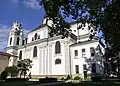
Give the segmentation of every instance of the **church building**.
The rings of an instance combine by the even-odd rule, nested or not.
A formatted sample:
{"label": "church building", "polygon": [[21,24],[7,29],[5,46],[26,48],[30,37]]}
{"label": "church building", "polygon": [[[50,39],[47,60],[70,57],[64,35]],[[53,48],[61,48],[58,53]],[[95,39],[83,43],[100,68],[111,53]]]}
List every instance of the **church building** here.
{"label": "church building", "polygon": [[[6,47],[6,52],[12,55],[9,60],[9,66],[16,65],[17,65],[17,61],[28,58],[32,60],[32,68],[30,69],[31,73],[31,75],[35,77],[54,76],[64,76],[71,75],[75,76],[76,75],[80,75],[84,77],[86,75],[88,75],[93,72],[96,73],[103,73],[103,59],[104,49],[104,45],[99,39],[97,35],[97,33],[93,38],[91,41],[89,37],[91,33],[92,34],[90,30],[88,30],[88,28],[87,23],[83,30],[81,29],[78,30],[77,27],[77,23],[75,22],[70,24],[72,32],[69,36],[68,38],[61,39],[62,36],[59,35],[59,36],[50,37],[48,33],[49,33],[50,30],[49,25],[46,25],[44,20],[43,24],[40,25],[36,28],[28,33],[27,38],[24,38],[23,35],[23,31],[22,24],[18,22],[14,22],[9,35],[7,49]],[[91,31],[94,32],[96,31]],[[16,56],[18,57],[13,57]]]}

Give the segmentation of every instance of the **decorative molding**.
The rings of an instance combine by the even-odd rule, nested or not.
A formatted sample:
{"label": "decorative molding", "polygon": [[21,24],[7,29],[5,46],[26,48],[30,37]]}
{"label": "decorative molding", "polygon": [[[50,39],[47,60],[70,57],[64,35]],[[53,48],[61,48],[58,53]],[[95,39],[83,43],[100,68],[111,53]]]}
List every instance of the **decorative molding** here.
{"label": "decorative molding", "polygon": [[62,53],[58,53],[60,54],[54,54],[54,57],[62,56]]}
{"label": "decorative molding", "polygon": [[86,41],[75,43],[69,46],[71,46],[71,47],[75,46],[88,44],[92,43],[99,42],[99,40],[89,40],[87,41]]}

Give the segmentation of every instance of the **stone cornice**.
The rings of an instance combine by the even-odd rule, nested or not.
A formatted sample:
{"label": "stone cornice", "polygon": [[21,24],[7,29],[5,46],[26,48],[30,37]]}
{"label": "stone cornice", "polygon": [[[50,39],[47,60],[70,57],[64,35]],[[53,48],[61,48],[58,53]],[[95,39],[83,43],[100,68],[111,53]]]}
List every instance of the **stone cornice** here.
{"label": "stone cornice", "polygon": [[[34,41],[31,42],[25,45],[19,46],[18,49],[25,48],[29,46],[35,45],[38,44],[45,43],[45,42],[48,43],[47,42],[56,40],[61,38],[61,36],[55,36],[57,37],[47,38],[41,39]],[[45,44],[45,45],[46,45],[46,44]]]}
{"label": "stone cornice", "polygon": [[99,40],[89,40],[87,41],[75,43],[69,46],[71,47],[75,46],[88,44],[92,43],[99,42]]}
{"label": "stone cornice", "polygon": [[82,35],[79,35],[78,38],[80,39],[89,38],[90,34],[86,34]]}
{"label": "stone cornice", "polygon": [[5,50],[13,49],[18,50],[18,46],[9,46],[11,47],[6,47]]}
{"label": "stone cornice", "polygon": [[[29,43],[18,47],[18,49],[21,49],[21,48],[27,48],[28,46],[32,46],[32,45],[41,44],[41,43],[45,43],[46,46],[47,44],[46,44],[47,42],[53,41],[58,39],[61,39],[62,36],[55,36],[55,37],[51,37],[51,38],[44,38],[44,39],[39,39],[35,41],[33,41]],[[73,40],[72,38],[68,37],[71,41],[75,41],[75,40]],[[51,45],[51,43],[50,44],[48,43],[48,45]],[[53,45],[54,43],[52,43]],[[46,42],[46,43],[45,42]]]}

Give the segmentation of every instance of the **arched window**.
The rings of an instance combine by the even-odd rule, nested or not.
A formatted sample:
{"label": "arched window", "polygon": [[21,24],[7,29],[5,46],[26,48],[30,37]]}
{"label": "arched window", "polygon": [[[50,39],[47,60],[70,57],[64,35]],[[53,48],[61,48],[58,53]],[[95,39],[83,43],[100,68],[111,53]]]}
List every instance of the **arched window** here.
{"label": "arched window", "polygon": [[12,42],[12,36],[10,39],[10,46]]}
{"label": "arched window", "polygon": [[33,50],[33,57],[37,57],[37,47],[35,46]]}
{"label": "arched window", "polygon": [[57,41],[55,45],[55,54],[61,53],[61,46],[59,41]]}
{"label": "arched window", "polygon": [[19,56],[19,60],[23,59],[22,58],[22,51],[20,51]]}
{"label": "arched window", "polygon": [[55,62],[55,64],[61,64],[61,60],[60,59],[56,59]]}
{"label": "arched window", "polygon": [[19,37],[17,37],[17,43],[15,44],[19,45]]}
{"label": "arched window", "polygon": [[34,37],[35,37],[35,41],[36,40],[38,35],[37,36],[37,32]]}

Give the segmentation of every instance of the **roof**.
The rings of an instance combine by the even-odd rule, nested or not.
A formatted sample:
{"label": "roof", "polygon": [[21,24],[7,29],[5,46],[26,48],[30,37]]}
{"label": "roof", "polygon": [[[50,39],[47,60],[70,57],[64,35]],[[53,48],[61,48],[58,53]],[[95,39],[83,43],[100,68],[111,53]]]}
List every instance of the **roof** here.
{"label": "roof", "polygon": [[2,52],[0,50],[0,55],[10,57],[12,56],[17,57],[17,56],[9,54],[10,53]]}
{"label": "roof", "polygon": [[[36,28],[29,32],[29,33],[39,29],[43,27],[48,26],[49,28],[49,26],[45,24],[42,24],[40,25]],[[77,23],[77,21],[69,23],[71,25]]]}
{"label": "roof", "polygon": [[1,52],[0,50],[0,55],[6,56],[10,57],[12,55],[10,54],[5,52]]}
{"label": "roof", "polygon": [[29,32],[29,33],[39,29],[48,25],[44,24],[42,24],[40,25],[36,28]]}

